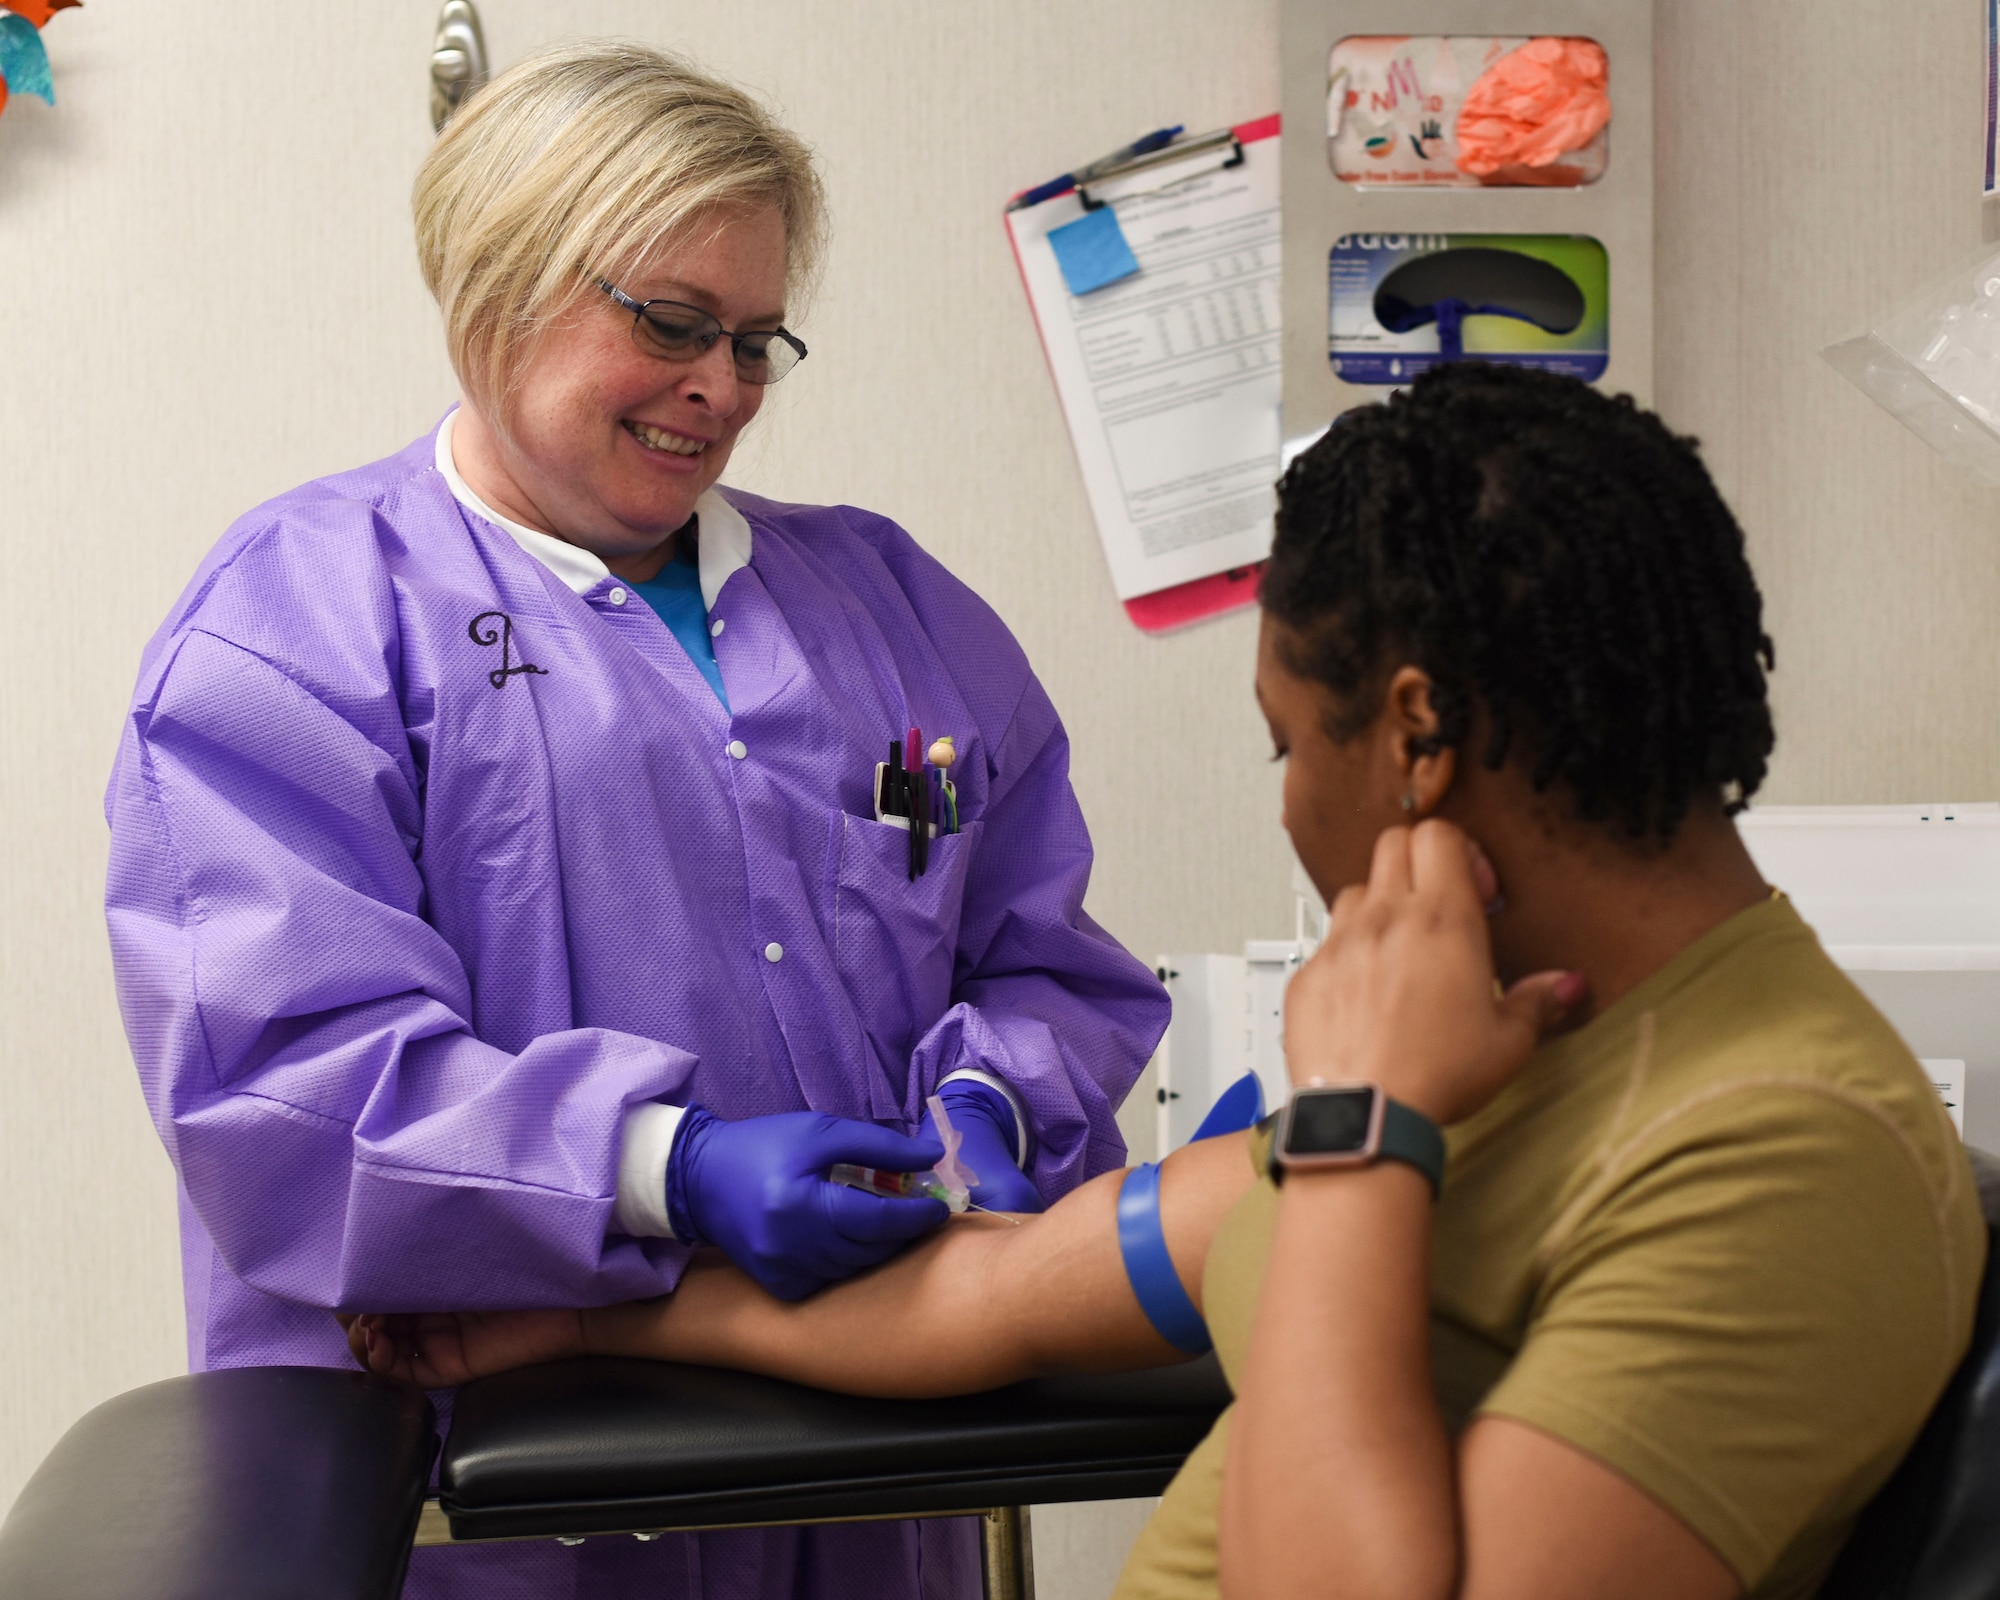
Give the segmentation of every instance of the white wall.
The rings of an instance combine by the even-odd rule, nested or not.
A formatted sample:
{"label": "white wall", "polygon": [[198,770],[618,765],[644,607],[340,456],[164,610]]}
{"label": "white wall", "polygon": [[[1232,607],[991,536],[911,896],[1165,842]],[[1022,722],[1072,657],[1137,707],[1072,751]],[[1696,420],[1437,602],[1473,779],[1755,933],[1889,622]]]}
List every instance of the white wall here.
{"label": "white wall", "polygon": [[68,1421],[104,1395],[176,1371],[183,1359],[171,1175],[144,1113],[116,1014],[100,907],[106,845],[100,800],[139,648],[201,553],[236,512],[303,476],[382,453],[441,409],[448,377],[408,254],[403,196],[426,143],[419,75],[429,38],[421,6],[383,7],[367,32],[305,7],[287,7],[304,31],[285,37],[254,6],[97,2],[49,24],[59,107],[14,97],[0,123],[0,273],[16,289],[0,322],[0,430],[8,469],[0,496],[0,744],[6,844],[0,876],[0,1271],[9,1310],[0,1356],[0,1501],[11,1494]]}
{"label": "white wall", "polygon": [[[0,816],[0,1284],[0,1505],[69,1422],[98,1399],[181,1366],[170,1178],[142,1111],[114,1010],[99,907],[104,855],[100,795],[141,641],[230,518],[299,479],[386,454],[429,425],[453,392],[409,249],[404,197],[424,148],[431,0],[353,0],[328,8],[228,0],[91,0],[47,28],[61,105],[16,99],[0,120],[0,596]],[[1163,641],[1140,637],[1115,607],[998,217],[1005,195],[1165,121],[1206,128],[1275,106],[1277,0],[743,0],[697,8],[627,0],[484,0],[489,39],[502,62],[557,34],[625,33],[680,45],[770,94],[824,155],[839,230],[825,290],[804,324],[814,358],[776,394],[734,476],[770,494],[855,501],[890,513],[991,598],[1022,637],[1073,731],[1077,783],[1101,845],[1093,910],[1137,950],[1225,948],[1289,927],[1286,850],[1275,828],[1276,785],[1247,696],[1253,629],[1242,616]],[[1675,425],[1698,432],[1748,527],[1778,639],[1781,751],[1768,793],[1787,801],[1879,801],[2000,795],[1992,618],[2000,614],[1994,497],[1964,484],[1813,357],[1977,242],[1978,8],[1965,0],[1659,1],[1659,402]],[[1103,1592],[1083,1512],[1051,1518],[1044,1592]]]}
{"label": "white wall", "polygon": [[1745,524],[1779,656],[1774,685],[1780,745],[1765,799],[1788,804],[2000,799],[2000,649],[2000,497],[1962,477],[1818,359],[1820,347],[1858,333],[1980,245],[1982,7],[1957,0],[1660,0],[1655,20],[1658,93],[1656,399],[1671,423],[1701,437],[1720,485]]}
{"label": "white wall", "polygon": [[[70,1421],[98,1399],[182,1367],[170,1174],[142,1110],[115,1010],[102,925],[102,790],[141,643],[226,523],[259,500],[310,476],[387,454],[430,425],[454,393],[408,242],[407,187],[429,140],[426,71],[435,0],[348,0],[337,8],[186,0],[93,0],[50,23],[59,107],[16,98],[0,121],[0,279],[13,289],[0,320],[0,585],[0,786],[9,845],[0,866],[0,1272],[11,1314],[0,1323],[0,1506]],[[1244,617],[1166,643],[1142,638],[1115,607],[999,218],[1007,195],[1160,122],[1220,123],[1273,105],[1271,8],[1141,0],[1100,5],[759,1],[704,7],[483,0],[489,41],[502,64],[557,35],[621,33],[679,45],[767,93],[824,155],[838,234],[823,292],[802,323],[814,356],[773,398],[732,479],[777,496],[859,502],[896,516],[993,601],[1021,636],[1072,727],[1078,784],[1102,846],[1093,910],[1139,950],[1231,944],[1288,925],[1287,865],[1272,779],[1246,706],[1253,631]],[[1044,1527],[1044,1594],[1097,1592],[1130,1513],[1064,1512]]]}

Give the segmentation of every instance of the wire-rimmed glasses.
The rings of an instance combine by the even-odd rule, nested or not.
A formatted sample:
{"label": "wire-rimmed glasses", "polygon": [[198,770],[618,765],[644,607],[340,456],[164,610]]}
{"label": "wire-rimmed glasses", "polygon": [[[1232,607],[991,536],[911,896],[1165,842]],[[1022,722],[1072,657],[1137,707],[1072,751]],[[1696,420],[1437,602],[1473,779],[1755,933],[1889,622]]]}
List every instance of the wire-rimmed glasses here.
{"label": "wire-rimmed glasses", "polygon": [[726,329],[714,316],[696,306],[668,300],[637,301],[603,278],[596,283],[616,304],[634,314],[633,335],[635,343],[649,354],[668,360],[690,362],[701,358],[720,338],[730,339],[737,378],[749,384],[768,385],[782,378],[807,356],[807,346],[785,328],[736,332]]}

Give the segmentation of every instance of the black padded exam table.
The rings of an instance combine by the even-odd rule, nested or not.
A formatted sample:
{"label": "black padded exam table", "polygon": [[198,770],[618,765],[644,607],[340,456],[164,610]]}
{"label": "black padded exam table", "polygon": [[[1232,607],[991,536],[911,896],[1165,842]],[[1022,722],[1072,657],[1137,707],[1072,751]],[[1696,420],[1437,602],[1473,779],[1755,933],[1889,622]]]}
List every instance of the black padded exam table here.
{"label": "black padded exam table", "polygon": [[987,1594],[1005,1600],[1033,1594],[1024,1505],[1159,1494],[1228,1398],[1212,1359],[1160,1372],[1039,1381],[976,1396],[927,1402],[862,1400],[721,1370],[625,1360],[583,1359],[512,1371],[461,1390],[439,1466],[437,1500],[423,1499],[436,1441],[423,1397],[363,1374],[304,1368],[248,1368],[167,1380],[108,1401],[75,1425],[37,1472],[0,1531],[0,1600],[394,1600],[414,1541],[630,1537],[670,1530],[955,1514],[982,1515]]}
{"label": "black padded exam table", "polygon": [[[524,1369],[466,1387],[441,1454],[438,1500],[424,1501],[435,1444],[430,1408],[419,1395],[358,1372],[259,1367],[172,1379],[117,1397],[88,1414],[57,1444],[0,1527],[0,1600],[395,1600],[413,1541],[631,1537],[677,1529],[984,1512],[987,1595],[1012,1600],[1033,1594],[1021,1506],[1159,1493],[1227,1397],[1212,1361],[1148,1374],[1043,1381],[947,1402],[866,1401],[711,1369],[595,1358]],[[2000,1600],[2000,1272],[1991,1261],[2000,1214],[2000,1162],[1974,1152],[1989,1229],[1989,1260],[1972,1347],[1908,1459],[1867,1511],[1822,1600]]]}
{"label": "black padded exam table", "polygon": [[0,1531],[0,1596],[8,1600],[382,1600],[399,1595],[437,1444],[431,1407],[421,1394],[362,1373],[313,1368],[244,1368],[172,1378],[119,1396],[95,1408],[66,1433],[20,1494]]}
{"label": "black padded exam table", "polygon": [[1228,1390],[1212,1359],[1156,1372],[1034,1382],[975,1396],[929,1401],[864,1400],[727,1371],[633,1360],[588,1359],[520,1369],[470,1386],[460,1397],[439,1477],[439,1508],[423,1538],[442,1520],[456,1539],[512,1538],[981,1512],[990,1508],[1159,1494],[1227,1402]]}

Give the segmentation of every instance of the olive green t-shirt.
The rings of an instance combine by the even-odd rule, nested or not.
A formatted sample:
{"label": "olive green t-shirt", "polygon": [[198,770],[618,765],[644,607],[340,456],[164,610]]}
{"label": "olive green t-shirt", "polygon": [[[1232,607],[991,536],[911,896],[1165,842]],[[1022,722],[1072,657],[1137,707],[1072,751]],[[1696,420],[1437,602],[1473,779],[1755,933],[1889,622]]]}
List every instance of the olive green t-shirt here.
{"label": "olive green t-shirt", "polygon": [[[1576,1033],[1546,1045],[1499,1098],[1448,1132],[1449,1166],[1432,1233],[1432,1367],[1440,1404],[1454,1432],[1479,1413],[1517,1418],[1606,1463],[1680,1517],[1726,1561],[1755,1600],[1811,1595],[1858,1514],[1907,1449],[1967,1345],[1986,1239],[1968,1165],[1937,1095],[1899,1037],[1832,963],[1788,902],[1774,897],[1716,929]],[[1226,1414],[1176,1479],[1126,1565],[1117,1600],[1212,1600]],[[1205,1314],[1232,1379],[1245,1359],[1278,1196],[1267,1175],[1223,1222],[1204,1271]]]}

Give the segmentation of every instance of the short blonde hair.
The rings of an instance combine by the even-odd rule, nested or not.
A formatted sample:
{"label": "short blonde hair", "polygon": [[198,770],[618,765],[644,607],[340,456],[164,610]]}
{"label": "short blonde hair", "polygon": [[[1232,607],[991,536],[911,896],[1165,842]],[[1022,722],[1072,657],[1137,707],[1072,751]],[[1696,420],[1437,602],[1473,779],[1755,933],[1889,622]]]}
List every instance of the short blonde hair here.
{"label": "short blonde hair", "polygon": [[595,40],[549,48],[523,61],[477,92],[451,119],[418,173],[413,194],[419,265],[443,315],[450,358],[462,385],[503,409],[538,336],[603,275],[614,279],[718,212],[774,207],[785,223],[788,283],[798,289],[810,282],[824,238],[824,198],[810,149],[745,92],[662,50],[634,43]]}

